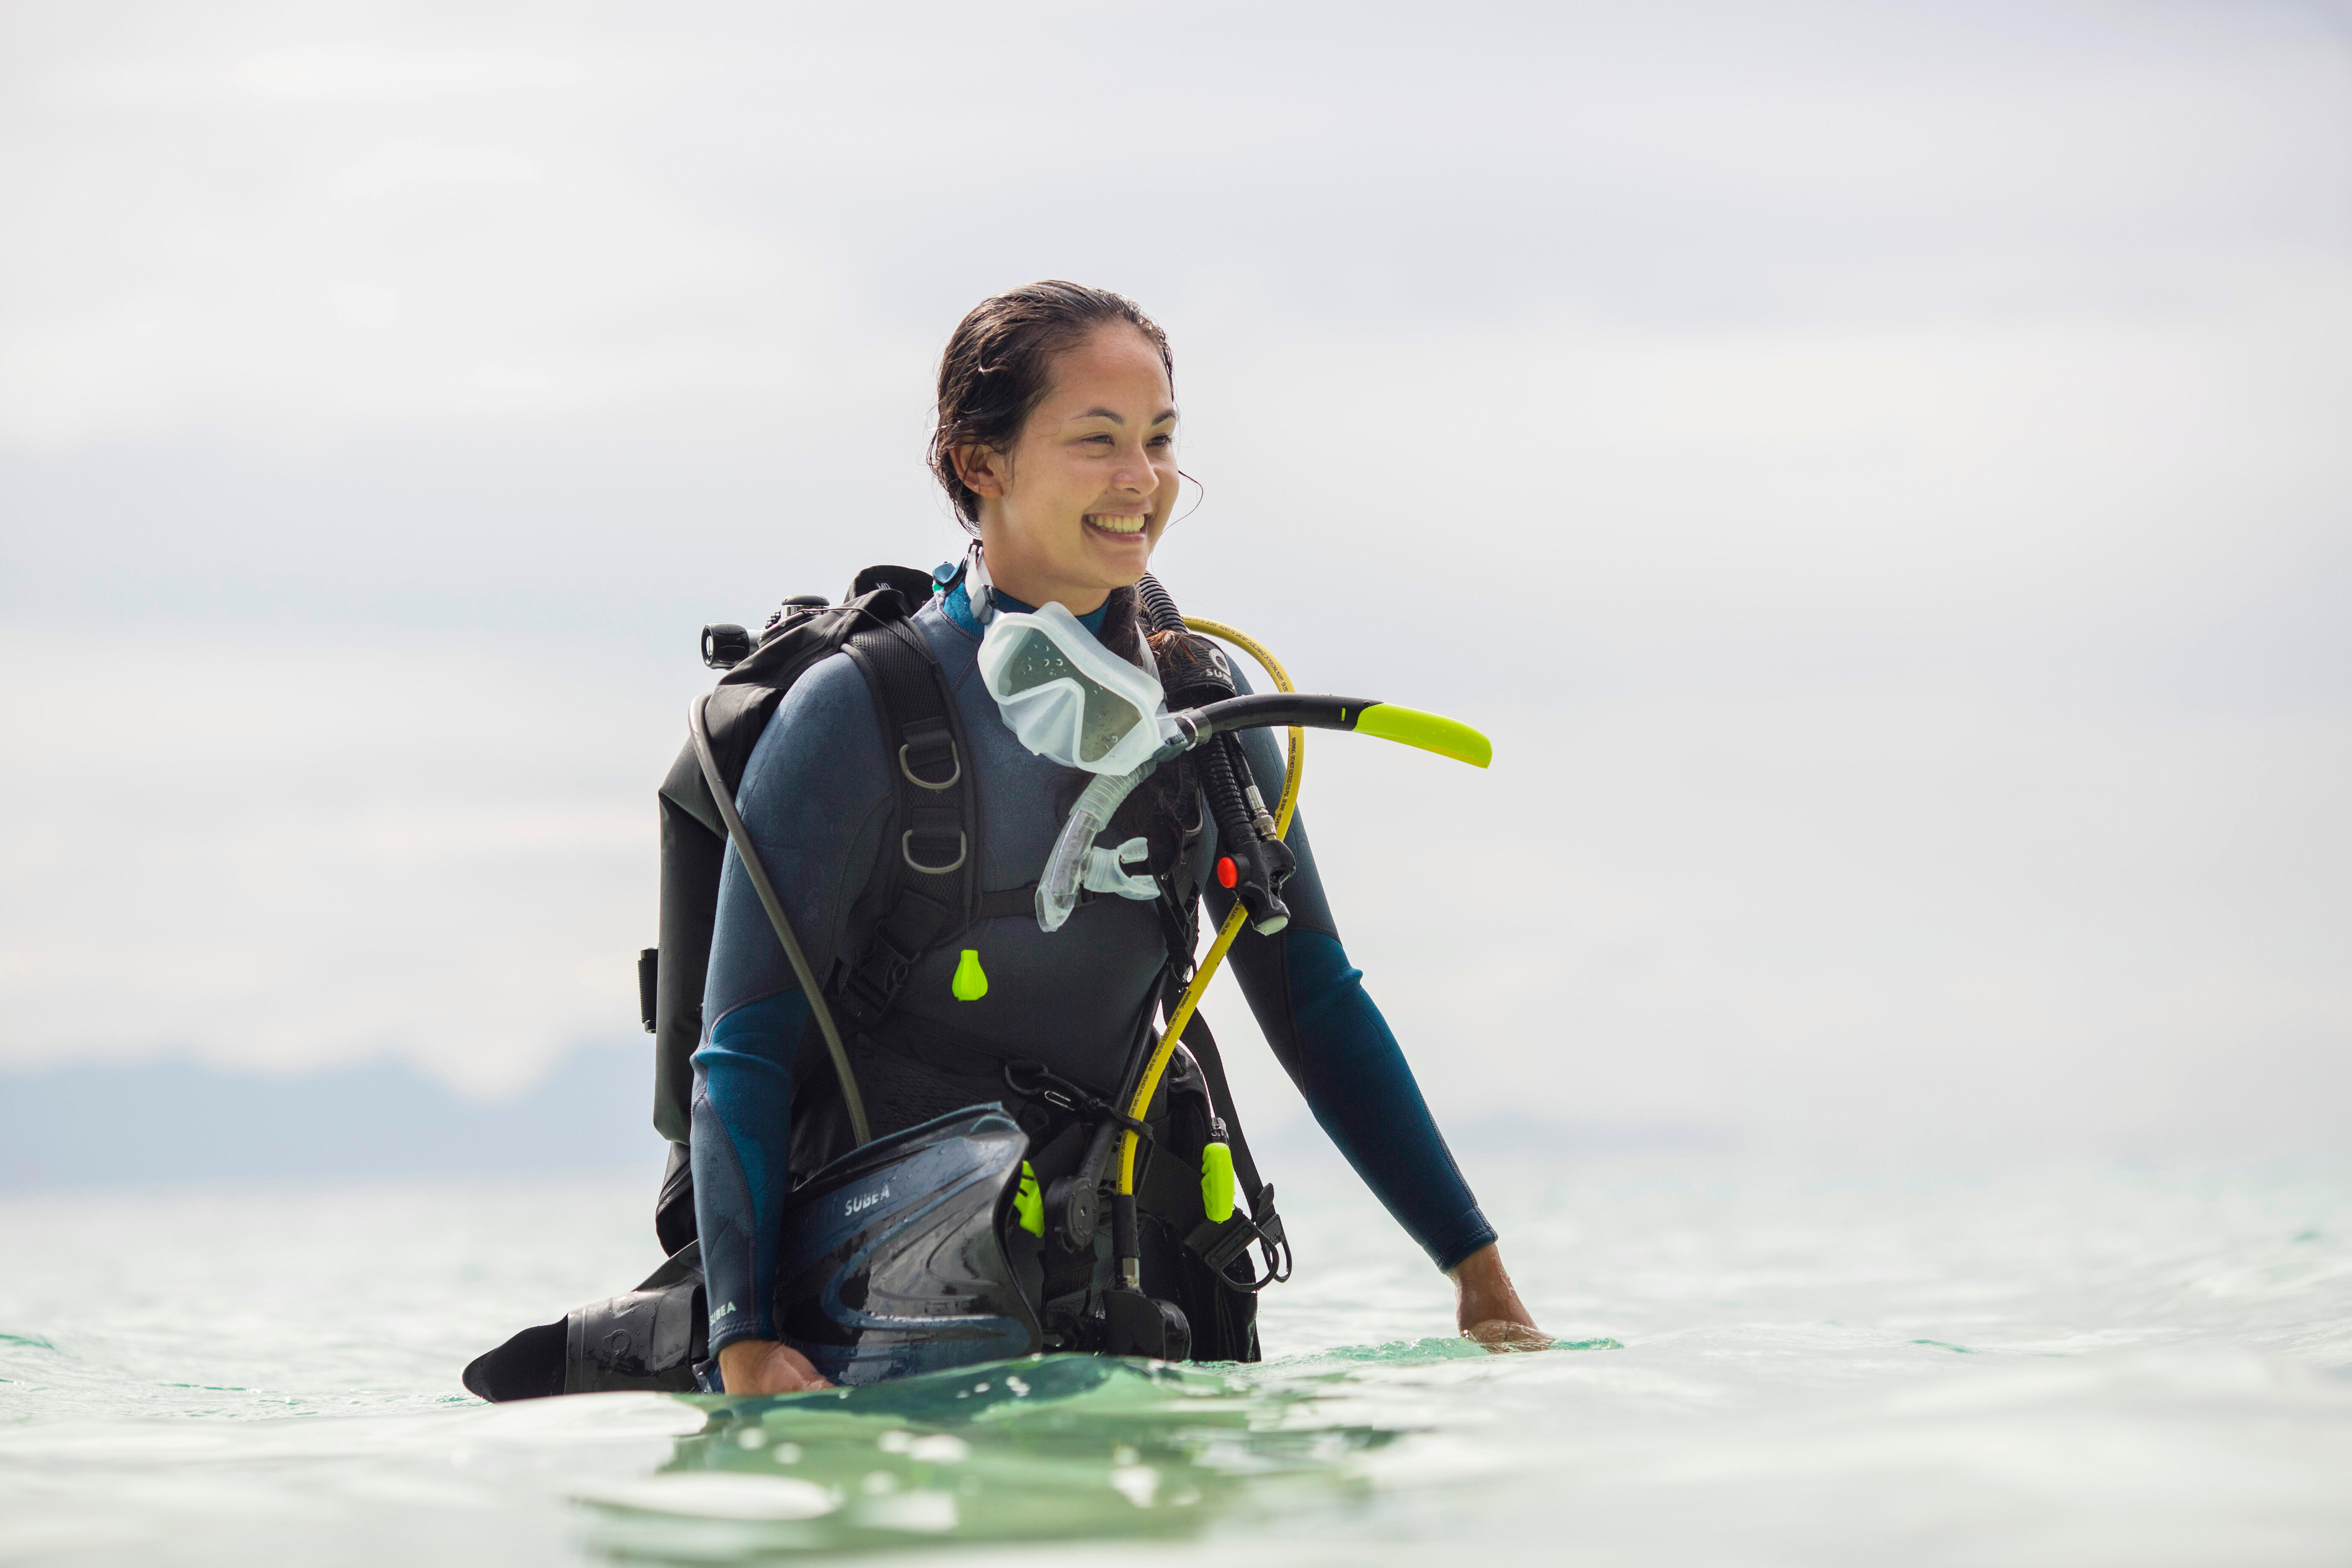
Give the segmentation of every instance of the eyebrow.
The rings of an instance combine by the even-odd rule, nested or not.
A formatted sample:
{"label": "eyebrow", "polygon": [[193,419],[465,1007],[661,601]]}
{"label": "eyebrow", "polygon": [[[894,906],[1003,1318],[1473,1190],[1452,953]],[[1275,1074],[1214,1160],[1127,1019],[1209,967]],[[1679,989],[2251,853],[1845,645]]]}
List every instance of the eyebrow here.
{"label": "eyebrow", "polygon": [[[1107,407],[1097,406],[1074,416],[1075,420],[1099,417],[1105,418],[1123,427],[1125,423],[1121,415]],[[1178,412],[1171,407],[1165,410],[1150,422],[1155,425],[1175,419]]]}

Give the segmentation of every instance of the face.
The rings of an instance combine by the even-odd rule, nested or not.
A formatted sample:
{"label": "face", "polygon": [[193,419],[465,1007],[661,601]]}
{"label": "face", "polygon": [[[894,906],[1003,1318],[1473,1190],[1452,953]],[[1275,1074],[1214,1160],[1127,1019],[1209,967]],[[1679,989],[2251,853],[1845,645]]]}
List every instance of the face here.
{"label": "face", "polygon": [[1139,330],[1119,321],[1097,329],[1054,361],[1051,385],[1008,454],[973,447],[954,454],[959,474],[980,499],[979,526],[991,577],[1010,595],[1034,605],[1055,601],[1081,616],[1099,607],[1111,590],[1138,581],[1169,521],[1178,489],[1173,393],[1158,352]]}

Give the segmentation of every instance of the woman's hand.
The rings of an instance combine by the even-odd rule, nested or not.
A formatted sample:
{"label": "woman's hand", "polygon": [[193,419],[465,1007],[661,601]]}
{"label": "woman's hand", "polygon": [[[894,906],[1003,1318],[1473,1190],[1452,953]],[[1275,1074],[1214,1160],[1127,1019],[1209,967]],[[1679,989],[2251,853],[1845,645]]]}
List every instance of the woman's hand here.
{"label": "woman's hand", "polygon": [[1447,1272],[1457,1289],[1457,1323],[1460,1333],[1496,1352],[1547,1349],[1555,1342],[1538,1329],[1506,1272],[1496,1244],[1489,1244]]}
{"label": "woman's hand", "polygon": [[829,1388],[835,1386],[819,1373],[804,1355],[781,1342],[745,1340],[726,1344],[718,1354],[725,1391],[731,1394],[776,1394]]}

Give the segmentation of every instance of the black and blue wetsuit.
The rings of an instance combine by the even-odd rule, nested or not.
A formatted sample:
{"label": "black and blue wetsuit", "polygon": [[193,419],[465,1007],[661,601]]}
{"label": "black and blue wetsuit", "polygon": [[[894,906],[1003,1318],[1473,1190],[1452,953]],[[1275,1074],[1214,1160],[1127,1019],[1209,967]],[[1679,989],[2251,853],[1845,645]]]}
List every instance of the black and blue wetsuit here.
{"label": "black and blue wetsuit", "polygon": [[[1449,1268],[1496,1238],[1445,1145],[1391,1032],[1346,959],[1300,816],[1286,836],[1298,868],[1284,890],[1292,921],[1272,938],[1244,929],[1228,960],[1267,1040],[1333,1142],[1438,1267]],[[713,1352],[734,1341],[779,1337],[770,1294],[790,1184],[793,1068],[801,1051],[824,1052],[806,1004],[738,856],[730,848],[722,876],[693,1083],[691,1159]],[[986,1043],[1110,1094],[1157,998],[1168,948],[1154,903],[1104,896],[1081,906],[1060,931],[1045,933],[1028,915],[986,920],[919,962],[895,1005],[915,1026]],[[749,760],[736,802],[816,973],[831,974],[868,940],[855,910],[894,813],[894,779],[867,684],[850,658],[837,654],[811,668],[788,691]],[[978,787],[980,887],[985,892],[1034,883],[1076,791],[1092,777],[1030,754],[1003,723],[976,669],[980,631],[961,584],[915,615],[958,706]],[[957,1001],[950,986],[962,948],[977,950],[990,982],[984,997]],[[1270,734],[1256,730],[1244,739],[1258,778],[1279,780],[1284,764]],[[1205,874],[1213,834],[1196,847],[1210,916],[1222,920],[1232,899]]]}

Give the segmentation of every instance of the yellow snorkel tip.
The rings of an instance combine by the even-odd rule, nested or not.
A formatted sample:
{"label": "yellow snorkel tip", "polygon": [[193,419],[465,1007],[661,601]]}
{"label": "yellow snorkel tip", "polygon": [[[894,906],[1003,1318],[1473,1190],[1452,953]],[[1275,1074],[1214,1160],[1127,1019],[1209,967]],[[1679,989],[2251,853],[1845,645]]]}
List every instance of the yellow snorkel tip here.
{"label": "yellow snorkel tip", "polygon": [[1493,749],[1487,736],[1454,719],[1393,704],[1377,703],[1363,708],[1353,727],[1355,731],[1412,746],[1481,768],[1489,766]]}

